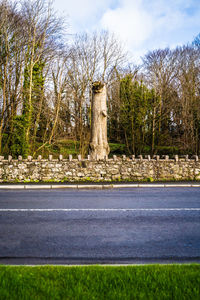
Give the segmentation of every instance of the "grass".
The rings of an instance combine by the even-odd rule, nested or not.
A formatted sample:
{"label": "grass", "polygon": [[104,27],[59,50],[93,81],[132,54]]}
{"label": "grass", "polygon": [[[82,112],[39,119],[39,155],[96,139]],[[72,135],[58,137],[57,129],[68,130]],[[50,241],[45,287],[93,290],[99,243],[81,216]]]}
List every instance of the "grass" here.
{"label": "grass", "polygon": [[[75,141],[67,139],[62,139],[64,140],[60,140],[55,143],[50,145],[48,144],[41,149],[41,150],[36,153],[36,158],[38,155],[42,155],[44,157],[42,158],[47,158],[49,154],[53,155],[54,158],[58,158],[58,157],[61,153],[64,157],[68,157],[70,154],[74,156],[75,158],[79,153],[79,142],[75,142]],[[41,145],[42,144],[37,144],[38,149]]]}
{"label": "grass", "polygon": [[107,266],[79,266],[75,267],[53,266],[37,266],[33,267],[21,266],[0,266],[0,299],[6,300],[7,299],[86,299],[152,299],[171,299],[176,300],[193,299],[197,300],[200,299],[200,265],[195,264],[189,265],[156,265],[134,266],[117,266],[111,267]]}
{"label": "grass", "polygon": [[110,156],[115,155],[120,155],[127,154],[127,152],[125,144],[113,143],[109,143],[110,149]]}
{"label": "grass", "polygon": [[[63,140],[59,140],[54,143],[50,145],[48,144],[38,151],[35,156],[36,158],[39,154],[43,156],[43,158],[47,158],[49,154],[53,155],[54,158],[58,158],[59,154],[62,154],[65,158],[69,156],[70,154],[74,156],[72,157],[77,157],[80,151],[79,152],[80,143],[69,139],[61,139]],[[109,142],[110,150],[110,156],[114,155],[119,155],[126,154],[126,148],[124,144],[110,143]],[[39,143],[38,142],[37,147],[38,148],[43,144]],[[87,148],[89,145],[85,147]]]}

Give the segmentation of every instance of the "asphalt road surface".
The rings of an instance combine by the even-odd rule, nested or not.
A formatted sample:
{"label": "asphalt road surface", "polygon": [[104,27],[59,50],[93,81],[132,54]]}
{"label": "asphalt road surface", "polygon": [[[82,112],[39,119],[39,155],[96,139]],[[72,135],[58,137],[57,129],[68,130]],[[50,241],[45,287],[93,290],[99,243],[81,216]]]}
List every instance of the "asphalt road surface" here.
{"label": "asphalt road surface", "polygon": [[200,188],[176,188],[143,188],[121,189],[95,190],[0,190],[0,264],[68,264],[113,263],[117,264],[136,263],[152,263],[157,262],[161,263],[182,262],[200,262]]}

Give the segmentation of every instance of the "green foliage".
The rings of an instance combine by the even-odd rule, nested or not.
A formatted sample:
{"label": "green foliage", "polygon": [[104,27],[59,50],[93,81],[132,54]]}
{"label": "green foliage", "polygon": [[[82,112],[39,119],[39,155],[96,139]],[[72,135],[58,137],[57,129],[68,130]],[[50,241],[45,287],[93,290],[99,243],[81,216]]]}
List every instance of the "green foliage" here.
{"label": "green foliage", "polygon": [[170,146],[157,146],[156,145],[155,150],[159,155],[168,155],[172,157],[173,156],[177,154],[182,154],[179,152],[179,148],[178,147]]}
{"label": "green foliage", "polygon": [[[51,151],[56,156],[60,154],[67,155],[80,153],[86,156],[88,148],[91,119],[91,91],[99,92],[103,86],[99,79],[104,78],[107,83],[108,117],[108,140],[113,143],[111,154],[161,154],[185,154],[200,155],[200,122],[199,63],[200,33],[196,36],[192,43],[170,50],[169,48],[150,51],[143,58],[142,68],[129,67],[129,74],[121,65],[130,66],[126,56],[117,40],[107,32],[77,35],[72,43],[66,43],[64,36],[64,24],[52,9],[51,4],[47,10],[47,1],[13,1],[1,0],[0,5],[0,149],[0,154],[6,156],[12,152],[16,157],[22,147],[24,152],[35,156],[39,154],[46,155]],[[62,137],[73,138],[77,141],[73,150],[70,144],[66,146],[56,142],[52,147],[46,143],[53,143]],[[20,121],[16,124],[18,129],[14,129],[19,114],[22,115],[25,134],[19,133]],[[66,55],[66,51],[61,50],[68,48],[70,55]],[[22,27],[26,28],[26,34],[23,34]],[[21,134],[23,141],[18,141]],[[98,66],[104,66],[104,71]],[[43,151],[37,153],[38,148]],[[49,83],[45,85],[46,78]]]}
{"label": "green foliage", "polygon": [[[66,159],[69,155],[73,155],[74,159],[79,153],[79,142],[77,142],[73,140],[65,139],[61,139],[63,140],[59,140],[51,144],[48,144],[48,143],[37,152],[36,153],[36,158],[38,155],[42,155],[45,158],[49,157],[47,156],[49,155],[53,155],[54,158],[58,158],[60,154],[64,156]],[[36,143],[36,148],[39,148],[43,145],[40,143]]]}
{"label": "green foliage", "polygon": [[145,141],[148,134],[149,127],[150,105],[152,95],[151,91],[146,88],[143,82],[139,82],[133,79],[133,74],[128,74],[123,78],[121,79],[120,86],[120,98],[121,104],[120,119],[120,123],[125,136],[126,144],[129,153],[139,154],[143,152],[143,149],[145,145]]}
{"label": "green foliage", "polygon": [[54,266],[37,266],[33,267],[21,266],[0,266],[0,291],[1,299],[7,300],[24,299],[102,299],[112,300],[121,299],[147,299],[158,300],[169,299],[178,300],[182,299],[195,300],[200,298],[200,265],[155,265],[133,266],[78,266],[74,267]]}
{"label": "green foliage", "polygon": [[51,179],[43,180],[44,183],[55,183],[53,182],[57,183],[61,182],[61,180],[55,178]]}
{"label": "green foliage", "polygon": [[24,74],[23,91],[23,114],[24,116],[28,116],[28,114],[31,108],[29,106],[29,102],[28,97],[29,91],[28,91],[30,84],[30,78],[29,73],[30,71],[28,66],[26,66],[24,70]]}
{"label": "green foliage", "polygon": [[[34,64],[32,71],[32,82],[30,82],[30,63],[27,63],[26,67],[24,71],[23,95],[23,114],[25,122],[26,141],[29,145],[31,141],[29,134],[28,135],[29,130],[33,129],[36,121],[36,117],[38,112],[38,104],[40,100],[41,97],[43,97],[44,81],[43,71],[45,66],[45,63],[41,60]],[[30,84],[31,86],[31,96],[30,93]]]}
{"label": "green foliage", "polygon": [[92,181],[90,177],[85,177],[84,180],[86,183],[87,181],[90,182]]}
{"label": "green foliage", "polygon": [[119,155],[126,154],[126,148],[125,144],[113,143],[109,143],[110,151],[109,157],[110,155],[112,158],[112,155]]}
{"label": "green foliage", "polygon": [[151,177],[148,177],[147,180],[147,182],[153,182],[155,180]]}
{"label": "green foliage", "polygon": [[17,155],[22,155],[24,158],[27,157],[29,149],[29,144],[27,143],[26,136],[26,130],[25,132],[26,126],[26,120],[24,116],[16,116],[13,121],[13,130],[11,139],[10,146],[9,154],[13,156],[13,158],[17,158],[19,156]]}
{"label": "green foliage", "polygon": [[40,181],[36,179],[32,180],[33,179],[28,179],[28,178],[24,180],[23,183],[39,183]]}
{"label": "green foliage", "polygon": [[[47,158],[51,153],[56,159],[61,154],[65,157],[67,157],[72,154],[75,159],[79,153],[79,142],[73,140],[67,139],[63,139],[61,140],[56,141],[52,144],[46,144],[39,152],[38,151],[36,156],[41,155]],[[113,155],[117,155],[128,154],[127,151],[125,144],[115,143],[109,143],[110,148],[110,152],[109,156],[112,157]],[[40,143],[36,143],[38,149],[41,145]]]}

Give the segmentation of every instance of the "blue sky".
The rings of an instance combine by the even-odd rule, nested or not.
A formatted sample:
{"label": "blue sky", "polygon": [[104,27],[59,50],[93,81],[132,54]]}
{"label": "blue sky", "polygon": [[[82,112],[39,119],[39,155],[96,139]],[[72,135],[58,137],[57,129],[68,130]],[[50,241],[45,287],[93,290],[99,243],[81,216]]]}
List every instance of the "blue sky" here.
{"label": "blue sky", "polygon": [[150,50],[167,47],[173,48],[179,45],[185,44],[192,41],[197,34],[200,33],[200,0],[63,0],[54,0],[54,6],[58,13],[66,15],[69,25],[68,32],[71,34],[79,33],[83,31],[90,32],[103,29],[107,29],[115,34],[120,39],[124,46],[131,54],[133,61],[137,63],[138,59]]}

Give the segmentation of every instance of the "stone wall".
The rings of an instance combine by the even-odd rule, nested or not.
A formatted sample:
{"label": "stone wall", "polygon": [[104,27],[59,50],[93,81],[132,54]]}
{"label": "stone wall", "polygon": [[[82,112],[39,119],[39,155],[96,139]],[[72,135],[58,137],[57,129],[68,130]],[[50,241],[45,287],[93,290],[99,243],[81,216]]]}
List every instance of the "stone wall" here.
{"label": "stone wall", "polygon": [[76,181],[106,181],[129,180],[133,181],[154,180],[200,180],[200,162],[198,156],[188,160],[188,156],[181,158],[176,155],[174,159],[170,159],[167,155],[163,160],[158,156],[152,158],[148,156],[144,158],[141,155],[139,158],[122,156],[122,157],[113,156],[113,159],[97,160],[91,160],[89,155],[87,159],[82,159],[79,155],[77,159],[73,159],[71,154],[68,159],[63,159],[61,154],[58,159],[53,159],[51,154],[48,159],[43,159],[40,155],[36,160],[29,156],[27,159],[23,159],[20,155],[16,161],[10,155],[6,161],[3,157],[0,157],[0,182],[8,182],[61,181],[67,181],[71,182]]}

